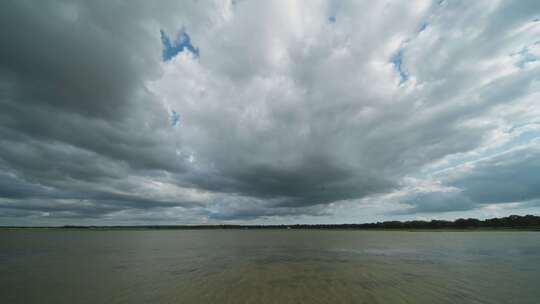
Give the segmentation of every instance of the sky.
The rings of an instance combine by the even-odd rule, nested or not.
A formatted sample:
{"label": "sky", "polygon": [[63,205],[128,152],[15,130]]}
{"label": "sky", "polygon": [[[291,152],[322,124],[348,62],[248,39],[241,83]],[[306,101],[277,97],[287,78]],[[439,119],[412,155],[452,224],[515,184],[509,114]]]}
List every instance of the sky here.
{"label": "sky", "polygon": [[487,1],[339,1],[335,0],[131,1],[40,1],[1,1],[0,7],[0,225],[49,225],[218,224],[359,223],[387,220],[485,218],[518,214],[540,214],[540,0]]}

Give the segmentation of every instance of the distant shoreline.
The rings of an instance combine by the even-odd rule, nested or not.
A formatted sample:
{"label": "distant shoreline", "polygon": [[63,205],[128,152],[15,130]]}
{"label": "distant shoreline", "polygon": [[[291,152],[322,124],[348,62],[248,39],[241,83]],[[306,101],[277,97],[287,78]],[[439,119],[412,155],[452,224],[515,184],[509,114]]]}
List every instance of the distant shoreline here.
{"label": "distant shoreline", "polygon": [[302,231],[348,231],[399,232],[528,232],[540,232],[540,227],[505,227],[467,228],[449,228],[433,229],[411,228],[377,228],[373,229],[363,228],[292,228],[290,229],[278,227],[244,227],[240,228],[220,227],[200,227],[196,228],[179,226],[180,227],[164,227],[128,226],[101,226],[97,227],[93,226],[72,228],[58,227],[25,226],[21,227],[0,226],[0,231],[176,231],[204,231],[213,230],[218,231],[247,230],[256,231],[254,230],[275,231],[281,230]]}
{"label": "distant shoreline", "polygon": [[490,231],[540,231],[540,216],[530,215],[521,216],[515,215],[506,217],[481,220],[469,218],[470,219],[458,219],[454,221],[435,220],[429,221],[389,221],[372,223],[356,224],[304,224],[282,225],[230,225],[226,224],[208,225],[121,225],[99,226],[89,225],[39,226],[0,226],[0,230],[98,230],[102,231],[111,230],[352,230],[375,231]]}

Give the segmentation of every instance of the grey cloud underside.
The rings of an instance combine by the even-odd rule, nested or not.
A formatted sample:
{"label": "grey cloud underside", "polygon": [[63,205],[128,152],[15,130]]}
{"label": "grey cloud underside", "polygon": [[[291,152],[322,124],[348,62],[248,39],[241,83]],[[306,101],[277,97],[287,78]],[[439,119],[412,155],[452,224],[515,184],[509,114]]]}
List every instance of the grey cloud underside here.
{"label": "grey cloud underside", "polygon": [[460,174],[443,178],[444,184],[452,188],[446,191],[421,192],[409,195],[402,201],[412,207],[398,212],[407,214],[452,211],[470,210],[475,209],[487,204],[514,203],[522,203],[527,206],[537,204],[540,199],[540,155],[540,150],[537,143],[536,145],[524,147],[474,163],[471,168]]}
{"label": "grey cloud underside", "polygon": [[[0,220],[46,213],[56,218],[99,218],[132,212],[140,220],[159,221],[159,212],[178,209],[178,221],[227,220],[309,215],[327,216],[331,202],[364,198],[400,190],[402,179],[449,155],[471,151],[482,146],[497,122],[475,123],[477,119],[490,118],[497,107],[512,104],[538,91],[539,66],[525,66],[521,71],[505,74],[489,62],[511,57],[518,49],[535,44],[533,33],[517,31],[540,15],[539,1],[504,2],[500,4],[457,2],[410,5],[407,1],[365,9],[371,4],[354,1],[339,4],[313,2],[300,7],[282,7],[277,3],[241,2],[229,7],[222,3],[163,1],[153,5],[145,1],[5,1],[0,6]],[[538,150],[526,154],[516,152],[504,166],[482,163],[458,179],[443,182],[462,191],[457,194],[419,194],[402,202],[413,205],[409,212],[433,212],[474,209],[483,204],[538,199]],[[161,62],[160,29],[172,34],[185,29],[200,52],[198,59],[184,51],[165,63]],[[409,78],[403,84],[390,58],[399,50],[403,51],[402,68]],[[172,129],[169,119],[171,110],[179,113],[180,123]],[[330,11],[335,22],[328,22]]]}
{"label": "grey cloud underside", "polygon": [[[198,202],[180,201],[170,201],[147,198],[140,196],[123,193],[116,193],[94,189],[77,191],[76,189],[69,191],[64,191],[53,188],[26,182],[7,175],[0,175],[0,183],[2,187],[0,190],[0,197],[4,199],[0,203],[0,209],[15,209],[44,212],[56,212],[60,211],[65,212],[81,217],[95,215],[102,215],[110,212],[119,211],[127,208],[142,209],[175,207],[190,208],[201,206]],[[25,200],[23,203],[17,200]]]}
{"label": "grey cloud underside", "polygon": [[480,163],[471,171],[450,182],[451,185],[465,189],[463,195],[470,197],[474,201],[480,203],[509,203],[514,202],[527,201],[540,198],[540,156],[540,150],[536,147],[526,149],[513,152]]}
{"label": "grey cloud underside", "polygon": [[[194,205],[188,201],[162,201],[137,193],[130,195],[116,193],[110,189],[102,190],[102,185],[126,178],[132,174],[155,175],[152,171],[183,172],[183,167],[170,143],[161,130],[168,127],[166,110],[155,102],[144,87],[144,81],[159,71],[155,68],[159,62],[159,45],[152,43],[154,33],[144,28],[144,23],[149,21],[144,10],[153,8],[123,2],[112,5],[105,1],[87,2],[59,1],[52,3],[39,3],[31,1],[2,2],[1,16],[0,83],[1,89],[0,110],[0,166],[4,172],[17,175],[17,182],[2,179],[0,187],[1,196],[10,200],[0,207],[21,210],[54,210],[80,216],[95,216],[128,208],[144,209],[182,205],[188,207]],[[75,200],[70,204],[64,204],[58,200]],[[30,201],[39,199],[45,201],[37,205]]]}

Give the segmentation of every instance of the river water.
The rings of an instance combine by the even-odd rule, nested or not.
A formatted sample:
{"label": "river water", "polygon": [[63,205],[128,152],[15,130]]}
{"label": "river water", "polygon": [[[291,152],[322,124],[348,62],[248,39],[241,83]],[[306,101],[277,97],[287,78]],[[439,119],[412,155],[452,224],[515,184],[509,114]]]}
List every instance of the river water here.
{"label": "river water", "polygon": [[540,232],[432,232],[278,230],[162,230],[116,231],[50,231],[0,231],[0,297],[2,303],[361,303],[540,303]]}

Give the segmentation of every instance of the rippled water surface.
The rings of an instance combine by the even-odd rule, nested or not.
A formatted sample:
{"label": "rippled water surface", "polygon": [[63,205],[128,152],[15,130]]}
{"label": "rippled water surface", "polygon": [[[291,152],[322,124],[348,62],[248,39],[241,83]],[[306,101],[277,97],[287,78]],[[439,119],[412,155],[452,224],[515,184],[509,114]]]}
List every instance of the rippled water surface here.
{"label": "rippled water surface", "polygon": [[274,230],[205,230],[199,231],[179,230],[142,231],[0,231],[0,297],[3,303],[540,303],[540,232],[409,232]]}

